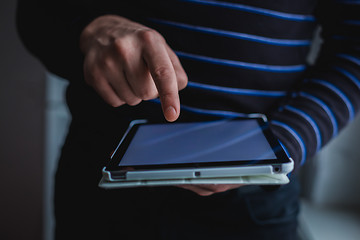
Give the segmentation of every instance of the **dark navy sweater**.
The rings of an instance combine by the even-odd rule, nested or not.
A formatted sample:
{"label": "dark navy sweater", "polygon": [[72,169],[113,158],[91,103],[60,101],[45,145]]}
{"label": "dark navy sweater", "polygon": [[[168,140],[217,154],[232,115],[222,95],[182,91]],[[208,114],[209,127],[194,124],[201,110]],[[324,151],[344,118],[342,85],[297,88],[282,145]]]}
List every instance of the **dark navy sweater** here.
{"label": "dark navy sweater", "polygon": [[[108,106],[84,83],[82,71],[83,57],[78,46],[79,36],[83,28],[96,17],[105,14],[117,14],[142,23],[159,31],[177,54],[189,78],[189,85],[180,93],[182,110],[205,115],[230,116],[242,116],[249,113],[263,113],[268,116],[273,131],[298,166],[311,157],[355,117],[360,105],[360,0],[325,1],[301,0],[274,0],[270,1],[250,0],[157,0],[147,1],[141,0],[63,1],[19,1],[18,16],[18,27],[20,35],[28,49],[44,63],[48,70],[70,81],[68,93],[68,103],[74,118],[99,124],[107,123],[115,125],[119,119],[143,117],[162,114],[157,101],[144,102],[135,107],[125,106],[115,109]],[[323,42],[317,59],[313,64],[309,64],[308,57],[315,31],[320,25]]]}

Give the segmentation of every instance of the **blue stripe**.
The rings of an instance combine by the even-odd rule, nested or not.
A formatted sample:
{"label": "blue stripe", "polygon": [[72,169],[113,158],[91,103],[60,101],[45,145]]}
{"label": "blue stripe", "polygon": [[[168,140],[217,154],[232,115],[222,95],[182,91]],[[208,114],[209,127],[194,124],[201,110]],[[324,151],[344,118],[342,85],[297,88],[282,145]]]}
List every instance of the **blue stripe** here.
{"label": "blue stripe", "polygon": [[[181,109],[187,111],[192,112],[198,114],[210,116],[223,117],[229,118],[240,117],[248,117],[251,115],[249,114],[242,113],[229,111],[215,110],[211,110],[196,108],[188,106],[181,104]],[[152,99],[154,100],[149,100],[149,102],[158,103],[156,104],[161,104],[161,103],[159,99]]]}
{"label": "blue stripe", "polygon": [[337,3],[346,4],[355,5],[360,4],[360,1],[358,0],[338,0],[336,1]]}
{"label": "blue stripe", "polygon": [[334,85],[330,83],[320,79],[310,79],[310,81],[324,86],[331,90],[332,91],[340,97],[347,107],[349,114],[349,121],[353,119],[354,117],[354,109],[350,101],[345,94]]}
{"label": "blue stripe", "polygon": [[329,107],[323,101],[316,97],[304,92],[300,92],[299,95],[312,101],[318,104],[327,114],[332,124],[333,128],[333,132],[332,136],[335,137],[338,133],[338,125],[335,116]]}
{"label": "blue stripe", "polygon": [[360,38],[356,37],[345,36],[339,35],[332,35],[331,38],[335,40],[339,40],[354,41],[359,41],[360,39]]}
{"label": "blue stripe", "polygon": [[229,94],[242,95],[256,96],[263,97],[283,97],[287,95],[287,91],[269,91],[261,90],[245,89],[241,89],[225,87],[211,85],[193,82],[189,80],[187,87],[194,88],[202,89],[212,91],[227,93]]}
{"label": "blue stripe", "polygon": [[241,4],[223,2],[208,0],[179,0],[179,1],[195,3],[197,4],[214,6],[228,8],[242,11],[247,12],[254,13],[267,16],[288,20],[297,21],[311,21],[311,22],[315,21],[315,20],[314,16],[310,15],[297,14],[287,13],[271,10],[257,7],[249,6]]}
{"label": "blue stripe", "polygon": [[191,112],[199,114],[211,116],[226,117],[231,117],[229,118],[238,117],[248,117],[248,114],[233,112],[229,111],[215,110],[209,110],[197,108],[192,107],[181,104],[181,109]]}
{"label": "blue stripe", "polygon": [[350,55],[346,54],[337,54],[336,56],[350,61],[360,66],[360,59]]}
{"label": "blue stripe", "polygon": [[300,165],[303,165],[305,163],[306,159],[306,154],[307,156],[305,144],[303,140],[299,134],[292,128],[286,124],[278,121],[271,121],[272,124],[278,126],[282,127],[283,128],[291,134],[296,140],[299,143],[302,155],[300,163]]}
{"label": "blue stripe", "polygon": [[306,69],[306,65],[291,65],[287,66],[269,65],[252,63],[237,61],[221,59],[204,56],[176,51],[176,55],[177,54],[179,58],[183,58],[188,59],[205,62],[213,64],[221,65],[240,68],[263,71],[272,72],[298,72],[303,71]]}
{"label": "blue stripe", "polygon": [[311,44],[311,40],[302,40],[282,39],[270,38],[254,35],[248,34],[229,31],[222,30],[210,28],[198,26],[189,25],[187,24],[169,21],[157,19],[148,19],[151,21],[156,23],[174,27],[194,31],[211,34],[221,36],[247,40],[257,42],[274,45],[287,46],[307,46]]}
{"label": "blue stripe", "polygon": [[343,23],[350,25],[360,25],[360,20],[344,20]]}
{"label": "blue stripe", "polygon": [[342,68],[338,67],[335,66],[334,69],[339,72],[346,76],[349,79],[357,86],[360,91],[360,83],[359,79],[358,79],[352,74],[346,70]]}
{"label": "blue stripe", "polygon": [[317,144],[316,150],[319,151],[321,147],[322,143],[320,130],[318,125],[317,124],[308,114],[301,110],[293,107],[291,106],[286,106],[285,109],[287,109],[287,110],[297,114],[304,118],[305,120],[309,122],[313,129],[315,133]]}

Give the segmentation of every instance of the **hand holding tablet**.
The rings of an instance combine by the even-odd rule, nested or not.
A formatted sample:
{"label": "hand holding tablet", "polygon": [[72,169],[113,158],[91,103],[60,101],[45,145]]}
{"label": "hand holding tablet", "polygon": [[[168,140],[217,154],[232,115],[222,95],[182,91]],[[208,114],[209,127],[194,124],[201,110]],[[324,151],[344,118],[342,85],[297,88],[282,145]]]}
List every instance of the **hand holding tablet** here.
{"label": "hand holding tablet", "polygon": [[193,185],[189,184],[185,184],[183,185],[178,185],[177,187],[183,188],[194,192],[201,196],[209,196],[215,193],[225,192],[226,191],[244,186],[244,184],[197,184]]}

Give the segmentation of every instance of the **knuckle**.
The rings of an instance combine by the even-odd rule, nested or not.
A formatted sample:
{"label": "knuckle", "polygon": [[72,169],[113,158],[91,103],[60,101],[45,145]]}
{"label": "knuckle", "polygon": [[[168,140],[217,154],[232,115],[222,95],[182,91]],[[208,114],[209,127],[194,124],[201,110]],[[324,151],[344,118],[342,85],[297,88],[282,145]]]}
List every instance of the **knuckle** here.
{"label": "knuckle", "polygon": [[105,91],[104,90],[106,83],[105,82],[106,80],[102,78],[99,78],[95,79],[89,83],[88,84],[96,91],[101,94],[101,93]]}
{"label": "knuckle", "polygon": [[156,90],[151,89],[147,88],[139,90],[138,97],[142,99],[143,100],[150,100],[156,98],[158,94]]}
{"label": "knuckle", "polygon": [[142,100],[138,98],[132,98],[134,99],[130,99],[126,101],[127,104],[131,106],[135,106],[139,104]]}
{"label": "knuckle", "polygon": [[112,69],[114,66],[115,65],[112,58],[110,57],[104,57],[102,63],[103,66],[108,69]]}
{"label": "knuckle", "polygon": [[123,58],[125,58],[129,57],[130,52],[129,49],[130,49],[128,45],[124,42],[124,40],[119,38],[114,40],[114,45],[115,53]]}
{"label": "knuckle", "polygon": [[141,39],[143,42],[152,44],[153,43],[158,43],[158,41],[162,39],[161,35],[156,31],[152,29],[146,28],[147,29],[142,29],[137,32],[139,39]]}
{"label": "knuckle", "polygon": [[121,38],[117,38],[113,40],[115,41],[114,42],[113,44],[116,50],[122,52],[120,51],[124,51],[125,47],[124,49],[123,39]]}
{"label": "knuckle", "polygon": [[85,69],[84,72],[84,79],[87,84],[93,87],[99,82],[99,76],[98,78],[99,74],[97,70],[96,69],[96,68],[91,69],[93,70],[87,69]]}
{"label": "knuckle", "polygon": [[109,104],[109,105],[115,108],[117,107],[121,107],[119,106],[123,105],[123,103],[119,101],[114,102],[116,101],[112,101],[107,103]]}
{"label": "knuckle", "polygon": [[170,78],[172,74],[171,70],[167,67],[163,66],[159,66],[154,69],[153,74],[154,79],[165,79]]}

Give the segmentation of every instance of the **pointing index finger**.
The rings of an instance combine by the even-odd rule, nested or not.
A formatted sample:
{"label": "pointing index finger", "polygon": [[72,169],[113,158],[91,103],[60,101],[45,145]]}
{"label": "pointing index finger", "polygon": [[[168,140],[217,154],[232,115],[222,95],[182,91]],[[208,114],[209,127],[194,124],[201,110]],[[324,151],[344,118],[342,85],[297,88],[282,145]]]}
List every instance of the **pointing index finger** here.
{"label": "pointing index finger", "polygon": [[159,44],[159,40],[154,44],[148,44],[144,49],[144,58],[158,91],[164,115],[167,121],[173,122],[178,118],[180,111],[180,104],[176,74],[170,58],[167,52],[164,44]]}

